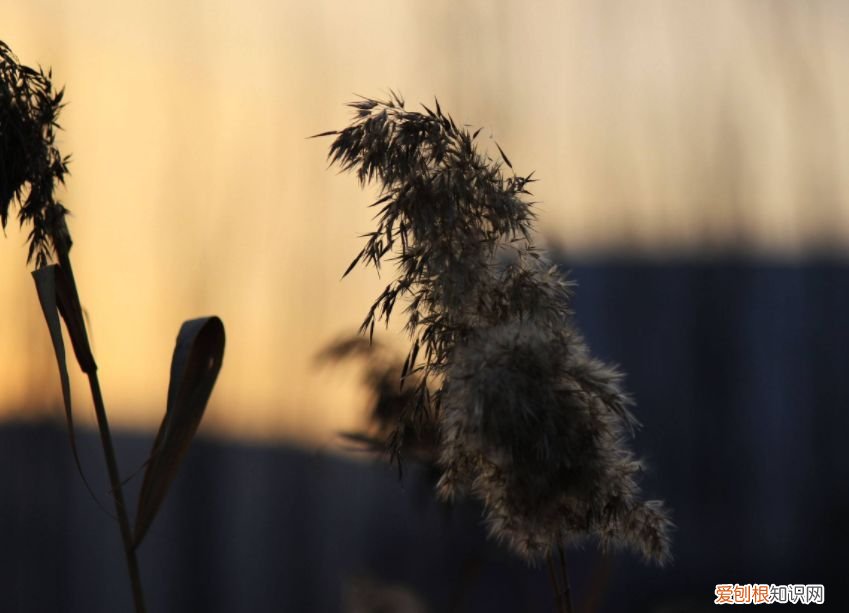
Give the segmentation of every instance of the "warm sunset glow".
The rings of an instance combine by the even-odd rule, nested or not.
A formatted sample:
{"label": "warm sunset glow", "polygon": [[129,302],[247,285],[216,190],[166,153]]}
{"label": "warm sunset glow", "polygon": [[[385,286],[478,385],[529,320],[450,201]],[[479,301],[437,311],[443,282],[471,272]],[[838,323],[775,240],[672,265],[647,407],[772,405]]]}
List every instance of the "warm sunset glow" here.
{"label": "warm sunset glow", "polygon": [[[843,2],[518,2],[268,1],[152,2],[132,6],[100,0],[5,5],[1,36],[24,63],[52,66],[56,82],[67,89],[60,148],[73,156],[65,203],[72,211],[73,255],[111,417],[116,425],[154,428],[162,417],[173,341],[183,319],[215,313],[224,320],[228,337],[224,363],[203,430],[233,436],[294,436],[322,444],[358,422],[363,398],[352,372],[316,368],[313,356],[327,341],[355,330],[382,284],[372,272],[356,271],[343,282],[340,277],[370,226],[369,191],[361,192],[354,178],[326,169],[327,140],[307,140],[308,135],[345,126],[354,94],[379,95],[391,86],[413,103],[437,97],[458,121],[480,125],[503,146],[520,172],[536,170],[542,227],[572,252],[623,250],[653,253],[735,250],[794,255],[814,249],[849,249],[849,8]],[[59,387],[49,341],[25,264],[25,236],[12,222],[0,247],[0,415],[16,416],[59,402]],[[80,416],[90,414],[86,382],[73,380]]]}

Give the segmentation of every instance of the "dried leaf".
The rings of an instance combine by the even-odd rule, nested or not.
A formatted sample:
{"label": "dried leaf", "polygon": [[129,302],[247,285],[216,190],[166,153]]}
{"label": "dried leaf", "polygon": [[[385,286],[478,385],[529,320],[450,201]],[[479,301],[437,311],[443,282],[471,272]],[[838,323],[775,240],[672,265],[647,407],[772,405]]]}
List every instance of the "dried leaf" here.
{"label": "dried leaf", "polygon": [[78,452],[76,443],[71,400],[69,375],[67,369],[65,348],[62,336],[57,297],[57,276],[58,266],[54,264],[37,269],[32,273],[35,283],[38,296],[50,335],[57,361],[71,449],[77,469],[86,487],[94,500],[102,507],[84,474]]}
{"label": "dried leaf", "polygon": [[332,131],[327,131],[320,133],[307,137],[309,139],[318,138],[338,134],[338,131],[334,130],[330,130]]}
{"label": "dried leaf", "polygon": [[58,310],[64,320],[75,355],[82,371],[87,374],[92,374],[98,369],[90,347],[86,330],[84,313],[80,303],[69,259],[64,256],[60,258],[64,265],[55,266],[56,295]]}
{"label": "dried leaf", "polygon": [[140,494],[134,534],[134,546],[138,547],[155,517],[176,474],[181,461],[187,450],[198,427],[222,364],[225,340],[224,325],[218,317],[214,316],[185,321],[178,335],[172,361],[166,412],[152,449]]}
{"label": "dried leaf", "polygon": [[506,155],[503,150],[497,142],[495,143],[504,161],[507,165],[512,171],[513,167],[512,164],[509,159]]}

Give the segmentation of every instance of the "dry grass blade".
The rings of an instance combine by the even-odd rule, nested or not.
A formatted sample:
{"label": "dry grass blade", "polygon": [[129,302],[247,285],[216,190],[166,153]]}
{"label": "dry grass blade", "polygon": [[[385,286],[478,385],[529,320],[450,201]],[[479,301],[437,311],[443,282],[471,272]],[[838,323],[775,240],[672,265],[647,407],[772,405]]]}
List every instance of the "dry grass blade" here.
{"label": "dry grass blade", "polygon": [[140,495],[135,527],[133,533],[134,547],[138,547],[148,530],[160,507],[199,425],[222,364],[225,341],[224,323],[217,317],[213,316],[184,322],[178,335],[172,361],[166,413],[152,448]]}
{"label": "dry grass blade", "polygon": [[88,339],[84,316],[67,252],[60,252],[60,262],[64,262],[64,265],[54,266],[55,272],[57,305],[66,327],[76,357],[81,370],[87,374],[92,374],[98,369]]}
{"label": "dry grass blade", "polygon": [[77,469],[85,485],[92,497],[101,506],[84,474],[77,449],[73,419],[69,376],[66,360],[66,354],[63,341],[57,299],[56,265],[50,265],[36,270],[32,273],[35,283],[38,296],[50,335],[59,370],[63,400],[67,423],[71,449]]}

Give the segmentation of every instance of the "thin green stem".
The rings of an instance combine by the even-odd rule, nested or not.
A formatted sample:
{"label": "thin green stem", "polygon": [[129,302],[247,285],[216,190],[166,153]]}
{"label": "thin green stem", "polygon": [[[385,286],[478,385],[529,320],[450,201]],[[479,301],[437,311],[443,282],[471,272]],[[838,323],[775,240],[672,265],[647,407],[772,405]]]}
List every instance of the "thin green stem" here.
{"label": "thin green stem", "polygon": [[136,613],[146,613],[144,597],[134,544],[125,502],[123,494],[121,481],[100,386],[96,371],[89,373],[89,381],[98,423],[100,435],[115,503],[116,513],[120,527]]}

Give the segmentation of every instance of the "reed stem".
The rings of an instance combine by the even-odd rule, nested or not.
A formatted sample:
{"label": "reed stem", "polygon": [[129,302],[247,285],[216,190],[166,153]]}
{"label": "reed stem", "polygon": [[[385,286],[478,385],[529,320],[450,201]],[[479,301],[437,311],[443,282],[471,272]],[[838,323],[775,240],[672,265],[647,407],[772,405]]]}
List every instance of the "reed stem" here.
{"label": "reed stem", "polygon": [[546,557],[549,579],[550,580],[555,597],[555,602],[557,613],[566,613],[566,609],[564,607],[562,590],[561,589],[557,579],[554,564],[551,556],[549,553]]}
{"label": "reed stem", "polygon": [[562,601],[564,602],[564,609],[566,613],[575,613],[572,604],[571,589],[563,546],[559,544],[558,547],[558,552],[563,583]]}
{"label": "reed stem", "polygon": [[106,412],[98,378],[96,370],[88,375],[93,400],[97,418],[101,441],[105,457],[118,520],[120,527],[136,613],[146,613],[142,586],[132,533],[126,508],[119,471],[113,445]]}

